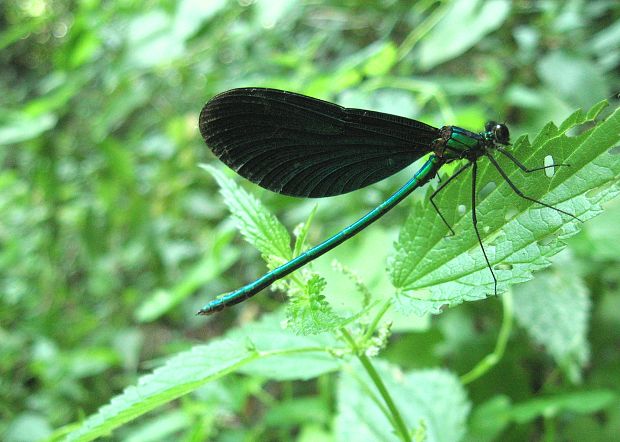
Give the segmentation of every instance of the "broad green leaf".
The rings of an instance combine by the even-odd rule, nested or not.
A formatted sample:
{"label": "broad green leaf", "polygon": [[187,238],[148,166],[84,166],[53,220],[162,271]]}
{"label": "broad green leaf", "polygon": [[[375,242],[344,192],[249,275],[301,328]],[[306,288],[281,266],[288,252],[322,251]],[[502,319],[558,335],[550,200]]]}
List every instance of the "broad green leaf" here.
{"label": "broad green leaf", "polygon": [[[275,380],[290,379],[306,379],[338,368],[338,361],[327,353],[326,349],[330,344],[335,345],[335,341],[325,336],[319,337],[298,337],[280,328],[281,315],[268,315],[259,322],[229,333],[227,337],[212,341],[206,345],[198,345],[169,359],[165,365],[140,378],[136,385],[128,388],[93,415],[86,419],[78,429],[69,435],[68,441],[82,441],[91,440],[109,433],[114,429],[158,407],[193,391],[232,372],[244,370],[254,374],[258,374]],[[259,364],[258,360],[276,358],[271,364]],[[252,362],[256,363],[250,368]]]}
{"label": "broad green leaf", "polygon": [[141,377],[136,385],[127,388],[119,395],[113,398],[109,404],[104,406],[95,414],[85,420],[82,426],[68,436],[68,441],[82,441],[91,440],[109,433],[113,429],[142,415],[160,406],[195,390],[201,386],[234,371],[241,366],[259,357],[259,352],[248,348],[244,343],[226,339],[220,339],[207,345],[197,346],[172,358],[162,367],[157,369],[151,374]]}
{"label": "broad green leaf", "polygon": [[242,189],[232,180],[226,177],[222,172],[211,166],[203,166],[216,180],[220,188],[220,192],[234,219],[238,228],[246,240],[258,249],[271,268],[275,268],[280,264],[292,258],[291,245],[291,239],[285,227],[279,222],[275,216],[265,209],[257,199]]}
{"label": "broad green leaf", "polygon": [[480,41],[486,34],[500,27],[509,14],[510,2],[503,0],[492,0],[488,1],[476,0],[457,0],[449,3],[445,15],[433,29],[424,37],[419,46],[418,53],[420,68],[427,70],[437,65],[463,53]]}
{"label": "broad green leaf", "polygon": [[[283,355],[273,354],[270,358],[258,359],[239,371],[251,375],[257,375],[274,380],[292,380],[299,379],[306,380],[334,370],[338,367],[338,361],[326,350],[330,348],[336,348],[337,342],[333,335],[327,334],[315,334],[311,336],[300,336],[285,327],[285,318],[281,311],[276,314],[267,315],[265,319],[236,331],[230,332],[230,337],[250,342],[262,351],[279,352]],[[290,354],[285,350],[290,348]]]}
{"label": "broad green leaf", "polygon": [[527,283],[516,286],[514,290],[514,312],[517,320],[527,331],[534,341],[543,346],[566,372],[569,378],[574,382],[579,381],[581,368],[588,362],[589,350],[587,335],[591,303],[584,283],[576,271],[570,257],[563,253],[554,261],[556,265]]}
{"label": "broad green leaf", "polygon": [[[393,284],[397,289],[398,300],[405,310],[439,313],[441,306],[482,299],[493,293],[493,282],[472,227],[470,173],[465,173],[439,194],[436,201],[456,233],[455,237],[447,237],[447,230],[429,203],[417,205],[402,229],[395,252],[390,258],[389,269]],[[555,163],[568,163],[571,167],[556,167],[553,174],[542,172],[524,173],[505,158],[496,157],[510,178],[524,194],[571,213],[585,221],[602,212],[601,204],[619,194],[620,156],[609,153],[609,149],[620,141],[620,109],[616,109],[607,119],[591,126],[576,136],[568,136],[567,131],[594,118],[603,108],[598,104],[589,112],[577,111],[558,127],[551,123],[544,127],[531,144],[526,137],[519,137],[511,151],[528,167],[542,166],[549,155]],[[498,279],[498,291],[504,291],[509,285],[532,279],[532,272],[549,266],[549,257],[559,252],[565,245],[562,240],[579,232],[579,223],[569,217],[521,198],[514,192],[486,159],[479,160],[477,206],[478,224],[489,259]]]}
{"label": "broad green leaf", "polygon": [[[397,367],[375,361],[375,366],[381,378],[385,384],[410,431],[413,432],[421,426],[425,427],[427,442],[442,441],[451,442],[460,440],[465,432],[465,423],[471,406],[465,392],[457,377],[448,371],[438,369],[414,371],[403,373]],[[393,433],[393,427],[372,397],[378,395],[376,389],[370,385],[367,375],[357,368],[354,374],[343,371],[338,388],[338,412],[336,423],[337,440],[362,442],[369,441],[397,441],[401,440]],[[360,381],[367,385],[370,390],[360,387]]]}

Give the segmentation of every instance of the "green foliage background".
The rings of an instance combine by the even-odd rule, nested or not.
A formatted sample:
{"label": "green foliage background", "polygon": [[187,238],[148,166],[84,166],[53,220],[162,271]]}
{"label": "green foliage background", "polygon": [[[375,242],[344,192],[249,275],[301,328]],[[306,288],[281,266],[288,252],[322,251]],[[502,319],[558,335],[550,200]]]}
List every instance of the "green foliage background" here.
{"label": "green foliage background", "polygon": [[[551,120],[558,125],[578,108],[587,109],[620,90],[620,8],[615,0],[553,2],[453,0],[444,2],[248,0],[115,1],[3,0],[0,7],[0,439],[10,441],[54,439],[74,430],[73,437],[93,438],[137,416],[112,434],[121,440],[395,440],[393,424],[369,402],[367,374],[349,357],[354,347],[337,333],[298,337],[280,326],[286,319],[276,312],[256,322],[259,311],[275,311],[287,298],[266,293],[209,319],[193,316],[198,307],[215,296],[250,281],[266,271],[260,255],[237,234],[215,180],[198,163],[218,164],[198,136],[197,115],[205,101],[218,92],[237,86],[262,86],[291,90],[347,105],[400,114],[436,125],[455,124],[475,130],[491,117],[509,123],[513,139],[540,131]],[[434,440],[612,440],[620,431],[620,223],[620,203],[612,199],[601,215],[587,222],[550,267],[502,297],[458,306],[433,317],[389,312],[393,335],[360,320],[348,324],[349,332],[371,331],[360,353],[380,352],[376,368],[416,438]],[[343,325],[334,319],[356,314],[365,295],[388,298],[394,294],[385,266],[402,225],[401,246],[426,192],[420,191],[363,234],[317,262],[312,269],[326,278],[325,296],[337,313],[322,311],[325,324]],[[305,242],[314,245],[381,202],[412,173],[412,168],[371,188],[319,203]],[[274,195],[238,178],[236,183],[259,200],[291,230],[310,216],[317,202]],[[81,428],[79,423],[131,385],[135,385],[99,415],[105,424]],[[610,196],[618,190],[618,171],[603,185]],[[529,144],[515,146],[515,156],[524,157]],[[347,267],[344,271],[331,268],[334,257]],[[129,402],[132,392],[153,399]],[[456,230],[470,238],[465,221]]]}

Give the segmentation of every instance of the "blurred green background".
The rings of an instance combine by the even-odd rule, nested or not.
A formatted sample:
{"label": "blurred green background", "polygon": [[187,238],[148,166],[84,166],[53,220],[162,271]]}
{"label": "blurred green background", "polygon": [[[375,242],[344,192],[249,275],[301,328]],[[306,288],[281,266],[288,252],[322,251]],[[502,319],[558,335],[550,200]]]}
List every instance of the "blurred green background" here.
{"label": "blurred green background", "polygon": [[[212,177],[197,166],[201,162],[217,164],[198,134],[197,117],[204,102],[217,93],[237,86],[262,86],[291,90],[349,106],[373,109],[419,119],[433,125],[456,124],[476,130],[489,118],[509,122],[513,136],[535,132],[550,120],[558,123],[577,108],[590,106],[620,90],[620,7],[617,1],[361,1],[227,0],[135,1],[2,0],[0,10],[0,438],[7,441],[44,439],[51,431],[91,413],[164,359],[256,316],[259,309],[275,310],[285,297],[265,295],[209,320],[193,316],[198,307],[217,294],[253,280],[266,269],[258,254],[236,234]],[[474,411],[501,390],[515,401],[529,400],[538,394],[596,388],[620,389],[620,223],[620,205],[616,200],[604,214],[586,225],[548,274],[570,270],[588,301],[588,361],[578,375],[564,377],[553,359],[517,327],[504,359],[495,370],[468,387]],[[139,440],[169,440],[174,435],[193,441],[221,426],[220,440],[295,440],[308,422],[262,421],[262,416],[294,389],[330,391],[330,377],[296,385],[271,385],[267,394],[261,381],[248,376],[219,386],[220,404],[189,397],[158,411],[156,431],[145,418],[125,428],[124,438]],[[395,335],[384,357],[407,368],[443,366],[462,374],[493,347],[501,320],[501,306],[497,298],[458,307],[430,320],[417,320],[417,331]],[[514,425],[500,436],[506,440],[537,440],[554,434],[563,440],[611,440],[620,433],[620,407],[617,401],[597,414],[564,413],[552,426],[542,418]],[[310,234],[313,244],[344,226],[390,194],[410,172],[404,172],[364,191],[321,202]],[[343,263],[384,269],[384,263],[362,255],[379,235],[393,240],[411,205],[403,204],[349,249]],[[237,182],[259,198],[291,228],[304,220],[316,202],[277,196],[238,178]],[[241,424],[205,422],[205,417],[223,414],[240,418]],[[317,425],[329,434],[330,410]]]}

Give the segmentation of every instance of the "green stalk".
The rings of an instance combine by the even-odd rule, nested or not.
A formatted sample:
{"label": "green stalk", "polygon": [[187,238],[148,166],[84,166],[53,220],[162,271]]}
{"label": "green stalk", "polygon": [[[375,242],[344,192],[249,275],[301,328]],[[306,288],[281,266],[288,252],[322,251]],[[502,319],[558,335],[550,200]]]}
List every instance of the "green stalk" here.
{"label": "green stalk", "polygon": [[375,332],[381,319],[391,306],[392,302],[391,300],[387,300],[381,307],[369,325],[365,334],[363,338],[366,342]]}
{"label": "green stalk", "polygon": [[511,291],[507,291],[502,295],[503,315],[502,323],[494,351],[486,356],[471,370],[467,373],[461,376],[460,379],[463,385],[470,383],[482,376],[499,362],[503,356],[512,329],[513,319],[513,299]]}
{"label": "green stalk", "polygon": [[407,427],[398,409],[381,378],[371,362],[369,357],[359,351],[356,343],[350,334],[343,328],[341,331],[342,335],[349,344],[382,397],[391,415],[386,417],[392,422],[395,427],[396,432],[404,442],[410,442],[411,440]]}

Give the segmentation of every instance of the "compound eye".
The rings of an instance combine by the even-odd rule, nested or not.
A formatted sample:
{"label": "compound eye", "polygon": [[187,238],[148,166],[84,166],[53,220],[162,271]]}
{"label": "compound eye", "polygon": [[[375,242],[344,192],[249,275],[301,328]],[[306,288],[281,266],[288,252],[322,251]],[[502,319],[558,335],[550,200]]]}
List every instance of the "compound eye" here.
{"label": "compound eye", "polygon": [[507,145],[505,144],[509,144],[509,131],[506,125],[502,124],[496,124],[493,128],[493,132],[495,140],[497,143]]}
{"label": "compound eye", "polygon": [[497,122],[493,121],[487,121],[485,125],[485,131],[488,132],[492,132],[498,124]]}

